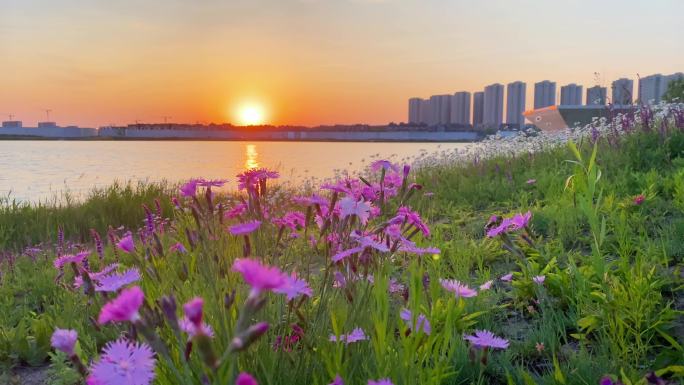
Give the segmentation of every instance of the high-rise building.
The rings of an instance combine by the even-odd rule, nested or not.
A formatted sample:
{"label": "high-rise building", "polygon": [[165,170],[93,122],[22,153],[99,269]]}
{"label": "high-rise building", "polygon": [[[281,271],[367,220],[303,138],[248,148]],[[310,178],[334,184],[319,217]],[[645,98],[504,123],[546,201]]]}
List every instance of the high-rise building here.
{"label": "high-rise building", "polygon": [[522,114],[525,110],[526,100],[526,83],[518,81],[507,84],[507,92],[506,100],[507,98],[506,111],[506,124],[520,128],[524,126],[525,119]]}
{"label": "high-rise building", "polygon": [[451,98],[450,123],[464,125],[469,125],[470,123],[471,96],[470,92],[456,92]]}
{"label": "high-rise building", "polygon": [[432,116],[430,100],[425,99],[421,99],[420,101],[419,116],[419,122],[423,124],[429,124],[430,121]]}
{"label": "high-rise building", "polygon": [[662,89],[663,83],[664,78],[662,74],[656,74],[648,76],[639,79],[638,84],[638,99],[639,103],[644,104],[648,104],[659,103],[661,97],[664,92]]}
{"label": "high-rise building", "polygon": [[668,88],[670,83],[676,80],[684,78],[684,73],[680,72],[665,76],[663,76],[662,87],[660,96],[662,97],[667,91]]}
{"label": "high-rise building", "polygon": [[408,111],[408,123],[415,124],[420,123],[420,107],[422,99],[415,97],[414,98],[410,98],[408,102],[409,106]]}
{"label": "high-rise building", "polygon": [[450,95],[432,95],[429,100],[430,106],[431,116],[428,122],[425,122],[429,125],[448,124],[450,119]]}
{"label": "high-rise building", "polygon": [[535,82],[534,97],[534,109],[537,109],[554,105],[556,104],[556,83],[546,80],[536,83]]}
{"label": "high-rise building", "polygon": [[572,83],[561,87],[561,98],[560,105],[582,105],[583,86]]}
{"label": "high-rise building", "polygon": [[483,123],[485,127],[499,128],[503,121],[503,100],[504,88],[502,84],[496,83],[485,87],[484,100]]}
{"label": "high-rise building", "polygon": [[633,80],[625,78],[621,78],[612,82],[612,103],[615,105],[631,105],[633,100]]}
{"label": "high-rise building", "polygon": [[601,87],[597,85],[586,90],[586,105],[605,105],[607,97],[607,91],[606,87]]}
{"label": "high-rise building", "polygon": [[482,127],[484,120],[484,92],[475,92],[473,95],[473,127]]}

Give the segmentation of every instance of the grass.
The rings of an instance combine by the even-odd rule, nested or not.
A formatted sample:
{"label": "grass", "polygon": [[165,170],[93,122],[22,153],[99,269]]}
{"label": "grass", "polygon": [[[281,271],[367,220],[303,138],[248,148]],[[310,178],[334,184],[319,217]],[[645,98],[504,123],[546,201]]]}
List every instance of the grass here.
{"label": "grass", "polygon": [[[157,352],[156,384],[233,384],[239,371],[253,374],[260,384],[328,384],[339,374],[346,384],[366,384],[369,379],[389,378],[394,384],[596,384],[607,375],[626,384],[644,384],[650,371],[675,383],[684,377],[682,273],[684,247],[684,135],[673,119],[662,125],[633,122],[627,127],[601,126],[601,139],[579,138],[567,145],[543,145],[542,151],[511,153],[506,144],[487,149],[486,159],[473,162],[434,161],[413,171],[403,184],[400,170],[393,182],[390,171],[369,172],[363,179],[398,191],[398,196],[383,192],[367,198],[378,209],[364,226],[358,217],[327,216],[323,209],[318,225],[313,219],[319,208],[293,204],[291,197],[305,193],[276,188],[251,193],[184,198],[177,209],[170,201],[176,190],[166,185],[117,186],[93,193],[86,201],[58,206],[5,204],[0,211],[3,256],[0,289],[0,362],[7,366],[51,364],[52,382],[61,384],[78,377],[62,352],[52,353],[49,339],[55,327],[76,329],[79,333],[78,356],[85,362],[98,359],[106,343],[122,336],[151,344]],[[146,295],[142,322],[95,325],[100,310],[116,293],[107,296],[73,288],[74,273],[84,274],[82,268],[58,270],[51,266],[56,253],[93,249],[90,228],[119,240],[129,228],[136,236],[136,252],[126,253],[107,242],[102,259],[93,251],[88,268],[94,272],[115,261],[127,268],[137,267],[144,277],[137,283]],[[310,286],[314,295],[288,302],[282,294],[262,293],[256,303],[241,275],[230,270],[235,260],[245,255],[245,237],[228,234],[227,226],[254,219],[263,221],[258,231],[248,235],[251,256],[287,272],[296,271]],[[436,246],[441,252],[421,255],[397,250],[386,252],[370,248],[332,264],[338,243],[343,250],[356,245],[352,231],[381,233],[401,205],[410,205],[430,226],[430,237],[414,234],[411,239],[423,247]],[[214,339],[192,338],[193,350],[185,360],[187,335],[178,333],[160,303],[172,296],[177,306],[176,317],[182,316],[181,305],[197,295],[204,299],[204,319],[215,331]],[[533,214],[527,227],[488,238],[484,232],[491,215],[507,217],[529,211]],[[472,347],[462,336],[484,328],[511,342],[507,349],[483,351]],[[456,279],[473,288],[493,279],[492,288],[469,298],[455,296],[440,285],[440,279]],[[293,210],[299,210],[307,220],[293,231],[281,228],[271,220]],[[415,330],[399,316],[404,308],[429,320],[431,333]],[[348,333],[360,326],[369,339],[349,344],[329,342],[329,336]],[[269,322],[269,331],[250,342],[244,328],[260,321]],[[240,218],[226,219],[224,213],[242,202],[249,208]],[[246,349],[234,353],[228,348],[236,335],[248,341]],[[273,349],[278,337],[298,337],[287,349]],[[144,204],[151,209],[154,231],[146,230]],[[324,193],[325,201],[339,201],[348,194]],[[169,249],[178,241],[188,249],[187,254]],[[404,237],[420,231],[404,223]],[[67,241],[57,239],[57,226],[63,227]],[[346,286],[333,285],[340,273],[345,276]],[[20,251],[39,242],[41,250]],[[513,271],[512,283],[499,279]],[[537,276],[545,276],[543,284],[533,282]],[[225,358],[216,363],[212,355]],[[409,187],[415,181],[422,189]]]}

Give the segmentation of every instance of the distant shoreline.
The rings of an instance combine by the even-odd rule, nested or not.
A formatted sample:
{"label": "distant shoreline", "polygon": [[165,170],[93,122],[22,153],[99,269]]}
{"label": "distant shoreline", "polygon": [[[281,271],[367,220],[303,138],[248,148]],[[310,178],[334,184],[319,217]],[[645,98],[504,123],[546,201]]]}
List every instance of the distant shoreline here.
{"label": "distant shoreline", "polygon": [[196,142],[200,141],[225,142],[242,142],[246,141],[261,142],[338,142],[361,143],[475,143],[481,141],[482,137],[475,140],[460,139],[462,140],[415,140],[399,139],[395,140],[387,139],[378,140],[370,139],[365,140],[359,139],[307,139],[303,138],[295,139],[265,138],[153,138],[131,137],[120,137],[116,138],[110,137],[85,137],[59,138],[28,136],[6,136],[0,135],[0,141],[123,141],[181,141]]}

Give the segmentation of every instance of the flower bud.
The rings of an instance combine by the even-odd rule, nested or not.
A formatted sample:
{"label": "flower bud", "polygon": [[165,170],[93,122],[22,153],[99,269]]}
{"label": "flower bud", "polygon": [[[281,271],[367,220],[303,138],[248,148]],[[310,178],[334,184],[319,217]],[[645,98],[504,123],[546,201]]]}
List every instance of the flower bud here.
{"label": "flower bud", "polygon": [[178,331],[179,329],[178,319],[176,314],[177,306],[174,296],[163,296],[160,301],[160,306],[163,312],[171,327],[174,331]]}
{"label": "flower bud", "polygon": [[267,332],[269,328],[269,324],[266,322],[260,322],[250,327],[244,332],[237,336],[233,339],[229,348],[232,351],[240,351],[245,349],[255,341],[261,336]]}
{"label": "flower bud", "polygon": [[192,323],[198,328],[200,328],[202,323],[202,319],[203,299],[199,297],[196,297],[183,305],[183,309],[185,314]]}

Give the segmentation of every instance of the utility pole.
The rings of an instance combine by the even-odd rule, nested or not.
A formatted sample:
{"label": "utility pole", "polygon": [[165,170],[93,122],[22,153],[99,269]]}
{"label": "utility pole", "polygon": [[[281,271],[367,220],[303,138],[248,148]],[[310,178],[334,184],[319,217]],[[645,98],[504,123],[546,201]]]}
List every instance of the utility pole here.
{"label": "utility pole", "polygon": [[163,119],[165,124],[167,124],[169,118],[170,119],[173,117],[169,116],[162,116],[162,120]]}
{"label": "utility pole", "polygon": [[52,110],[50,109],[45,109],[46,115],[47,120],[45,121],[50,122],[50,112],[52,112]]}

